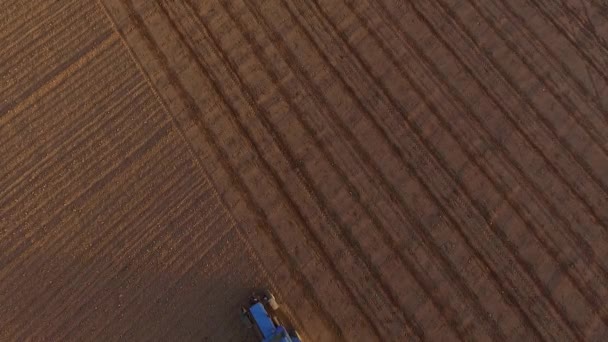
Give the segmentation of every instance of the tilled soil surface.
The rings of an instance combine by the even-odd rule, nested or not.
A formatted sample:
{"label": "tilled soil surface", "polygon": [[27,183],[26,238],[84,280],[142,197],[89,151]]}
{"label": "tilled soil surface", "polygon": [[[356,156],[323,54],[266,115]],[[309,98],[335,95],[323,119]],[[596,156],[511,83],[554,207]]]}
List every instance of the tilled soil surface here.
{"label": "tilled soil surface", "polygon": [[183,340],[232,341],[255,340],[237,316],[251,291],[270,287],[283,305],[284,314],[307,341],[608,340],[608,6],[601,0],[411,0],[161,0],[41,1],[0,2],[0,340]]}

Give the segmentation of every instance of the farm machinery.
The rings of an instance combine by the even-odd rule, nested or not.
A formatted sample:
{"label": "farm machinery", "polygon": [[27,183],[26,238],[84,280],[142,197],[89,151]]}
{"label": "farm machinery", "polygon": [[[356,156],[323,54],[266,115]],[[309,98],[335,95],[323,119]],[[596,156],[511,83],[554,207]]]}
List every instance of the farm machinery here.
{"label": "farm machinery", "polygon": [[242,307],[241,312],[241,317],[247,326],[254,329],[258,337],[261,342],[301,342],[301,338],[296,330],[286,328],[281,321],[279,306],[273,294],[269,292],[261,294],[255,294],[251,297],[247,306]]}

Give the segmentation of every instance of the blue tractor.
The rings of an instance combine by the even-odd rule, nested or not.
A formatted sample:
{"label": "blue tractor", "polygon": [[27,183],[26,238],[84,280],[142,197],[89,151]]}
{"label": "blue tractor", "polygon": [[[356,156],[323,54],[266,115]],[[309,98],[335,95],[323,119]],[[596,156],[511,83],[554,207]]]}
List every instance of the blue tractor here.
{"label": "blue tractor", "polygon": [[242,308],[242,318],[249,327],[253,327],[261,342],[301,342],[301,338],[296,330],[288,329],[281,323],[280,318],[279,306],[276,301],[275,297],[269,291],[260,295],[255,294],[250,298],[248,306]]}

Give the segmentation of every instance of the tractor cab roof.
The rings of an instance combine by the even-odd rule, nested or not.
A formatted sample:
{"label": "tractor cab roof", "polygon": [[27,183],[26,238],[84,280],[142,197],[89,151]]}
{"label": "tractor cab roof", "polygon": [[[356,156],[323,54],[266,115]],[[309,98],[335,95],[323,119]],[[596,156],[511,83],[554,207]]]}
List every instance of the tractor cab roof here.
{"label": "tractor cab roof", "polygon": [[254,320],[256,325],[260,331],[265,341],[270,338],[274,336],[277,329],[275,325],[267,311],[262,303],[256,303],[250,307],[249,311],[251,315]]}

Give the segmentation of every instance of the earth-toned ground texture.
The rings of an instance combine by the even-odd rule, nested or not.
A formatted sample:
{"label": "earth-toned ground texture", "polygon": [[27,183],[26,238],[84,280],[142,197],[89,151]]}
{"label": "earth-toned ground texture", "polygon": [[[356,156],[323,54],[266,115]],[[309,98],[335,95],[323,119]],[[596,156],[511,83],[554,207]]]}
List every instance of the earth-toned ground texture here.
{"label": "earth-toned ground texture", "polygon": [[77,340],[254,341],[254,334],[239,321],[239,309],[253,290],[270,288],[283,304],[283,312],[307,341],[521,340],[600,341],[608,340],[608,3],[600,0],[111,0],[0,0],[0,341],[44,340],[57,341]]}

